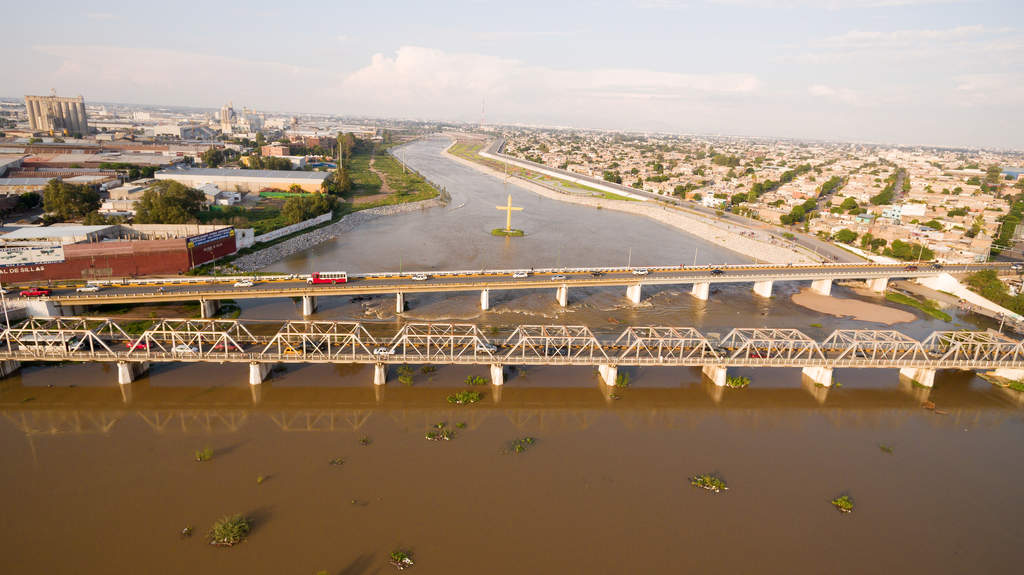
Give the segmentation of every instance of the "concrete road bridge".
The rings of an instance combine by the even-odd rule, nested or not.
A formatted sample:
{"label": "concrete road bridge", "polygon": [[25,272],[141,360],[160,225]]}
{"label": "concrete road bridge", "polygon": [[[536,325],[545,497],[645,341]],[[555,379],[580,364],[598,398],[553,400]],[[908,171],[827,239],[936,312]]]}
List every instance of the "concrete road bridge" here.
{"label": "concrete road bridge", "polygon": [[486,334],[475,324],[407,323],[396,330],[374,333],[358,322],[318,321],[285,321],[274,333],[272,324],[234,320],[171,319],[155,320],[140,333],[133,333],[109,318],[59,317],[45,319],[33,318],[4,330],[0,336],[0,375],[10,374],[24,362],[103,362],[117,364],[118,383],[128,385],[154,362],[248,363],[250,385],[260,385],[276,363],[349,363],[374,365],[374,385],[385,385],[389,364],[442,364],[489,365],[492,385],[503,386],[506,366],[589,366],[596,367],[605,386],[616,386],[620,366],[700,367],[717,388],[728,385],[727,369],[737,367],[776,367],[801,368],[804,376],[818,386],[831,387],[834,368],[898,368],[903,377],[925,387],[933,386],[936,369],[993,370],[1000,376],[1016,380],[1024,379],[1024,343],[994,331],[937,331],[921,341],[895,330],[837,330],[818,341],[795,329],[737,328],[725,334],[702,333],[691,327],[629,327],[620,333],[600,337],[584,325],[523,325],[504,335]]}
{"label": "concrete road bridge", "polygon": [[[81,292],[77,290],[84,285],[62,284],[53,288],[50,296],[26,300],[32,316],[60,315],[70,307],[72,316],[76,306],[197,300],[201,302],[202,317],[213,317],[221,299],[302,298],[304,317],[316,312],[316,298],[323,296],[351,296],[369,294],[395,294],[397,313],[405,311],[405,293],[479,291],[482,310],[489,310],[491,290],[553,289],[560,305],[567,306],[571,287],[625,287],[627,297],[634,303],[641,302],[643,286],[691,284],[693,297],[708,300],[711,285],[719,283],[751,283],[755,294],[770,298],[776,281],[811,281],[814,291],[828,295],[835,280],[866,280],[873,291],[883,292],[891,278],[920,278],[985,270],[1010,271],[1010,263],[949,264],[864,264],[673,266],[569,268],[351,274],[344,284],[309,284],[307,275],[278,275],[219,277],[185,277],[166,279],[101,280],[87,282],[98,291]],[[234,287],[241,280],[252,280],[253,286]]]}

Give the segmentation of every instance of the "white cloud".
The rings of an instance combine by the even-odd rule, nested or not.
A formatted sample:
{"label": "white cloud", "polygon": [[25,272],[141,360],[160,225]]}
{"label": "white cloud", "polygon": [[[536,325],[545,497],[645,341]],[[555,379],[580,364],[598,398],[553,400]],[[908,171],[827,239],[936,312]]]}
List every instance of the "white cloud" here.
{"label": "white cloud", "polygon": [[823,8],[831,10],[836,10],[862,8],[883,8],[964,3],[973,0],[707,0],[713,4],[763,8],[791,8],[804,7]]}
{"label": "white cloud", "polygon": [[86,18],[90,20],[99,21],[107,21],[112,20],[116,18],[115,14],[111,13],[103,12],[90,12],[85,14]]}

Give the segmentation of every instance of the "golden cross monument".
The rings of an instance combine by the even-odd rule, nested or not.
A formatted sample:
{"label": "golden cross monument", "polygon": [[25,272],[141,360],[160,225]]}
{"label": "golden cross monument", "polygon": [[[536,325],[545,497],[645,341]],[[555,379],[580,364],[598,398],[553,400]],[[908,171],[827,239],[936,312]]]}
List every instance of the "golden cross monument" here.
{"label": "golden cross monument", "polygon": [[509,193],[506,206],[497,206],[497,210],[503,210],[507,211],[506,232],[511,232],[511,215],[512,211],[521,211],[524,209],[521,207],[512,207],[511,196]]}

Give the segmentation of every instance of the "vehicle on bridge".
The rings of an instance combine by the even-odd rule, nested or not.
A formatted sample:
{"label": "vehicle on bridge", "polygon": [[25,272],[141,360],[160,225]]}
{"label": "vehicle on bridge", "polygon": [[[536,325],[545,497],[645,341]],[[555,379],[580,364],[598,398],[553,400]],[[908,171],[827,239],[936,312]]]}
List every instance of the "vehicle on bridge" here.
{"label": "vehicle on bridge", "polygon": [[232,287],[241,288],[249,288],[254,286],[254,282],[251,280],[245,279],[247,280],[240,280],[234,283]]}
{"label": "vehicle on bridge", "polygon": [[307,284],[335,284],[348,283],[347,272],[313,272],[307,280]]}
{"label": "vehicle on bridge", "polygon": [[95,285],[89,285],[76,288],[76,293],[92,293],[100,291],[100,287]]}
{"label": "vehicle on bridge", "polygon": [[29,334],[19,339],[19,344],[22,349],[30,349],[59,352],[73,351],[81,341],[70,334],[49,334],[37,333],[35,334]]}
{"label": "vehicle on bridge", "polygon": [[411,279],[417,281],[424,281],[429,279],[428,275],[421,273],[419,273],[412,276],[411,275]]}
{"label": "vehicle on bridge", "polygon": [[648,275],[649,271],[645,268],[638,268],[633,270],[632,269],[632,274],[635,275]]}
{"label": "vehicle on bridge", "polygon": [[529,277],[528,276],[528,272],[523,271],[519,271],[512,274],[512,278],[516,279]]}
{"label": "vehicle on bridge", "polygon": [[21,297],[45,297],[51,295],[51,290],[44,288],[30,288],[20,292]]}

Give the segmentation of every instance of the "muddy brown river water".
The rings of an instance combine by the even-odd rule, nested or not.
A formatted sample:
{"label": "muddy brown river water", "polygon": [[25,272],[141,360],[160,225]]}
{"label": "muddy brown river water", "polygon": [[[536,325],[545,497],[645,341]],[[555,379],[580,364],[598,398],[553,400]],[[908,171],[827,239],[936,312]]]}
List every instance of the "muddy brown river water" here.
{"label": "muddy brown river water", "polygon": [[[119,389],[111,368],[97,365],[29,366],[0,382],[0,489],[7,495],[0,518],[2,573],[386,573],[388,552],[405,547],[415,552],[414,573],[991,573],[1016,572],[1023,557],[1016,533],[1022,503],[1024,398],[963,371],[940,372],[931,391],[901,383],[895,370],[837,370],[832,390],[805,385],[796,369],[735,370],[753,381],[746,390],[717,390],[692,369],[624,368],[632,383],[614,399],[588,368],[518,368],[500,389],[480,386],[481,403],[451,407],[445,397],[464,388],[467,375],[486,375],[486,367],[441,367],[429,375],[417,371],[411,387],[392,381],[374,389],[370,368],[346,365],[288,366],[255,390],[247,384],[245,366],[157,364],[129,389]],[[837,328],[883,326],[818,314],[790,302],[801,283],[781,283],[766,301],[742,285],[716,287],[707,303],[692,299],[685,286],[646,289],[641,306],[630,306],[618,290],[571,290],[569,309],[561,310],[551,290],[492,294],[492,311],[479,312],[477,294],[413,295],[403,321],[458,319],[506,330],[519,323],[577,323],[601,333],[617,333],[626,325],[686,325],[723,333],[736,326],[796,327],[819,339]],[[278,269],[397,269],[396,253],[425,268],[486,265],[491,237],[467,236],[435,245],[409,238],[434,216],[428,213],[380,221],[306,255],[278,264]],[[431,177],[446,178],[455,204],[492,209],[503,188],[439,157],[442,141],[411,145],[407,159]],[[632,235],[633,257],[660,261],[664,232],[682,254],[705,251],[701,241],[628,217],[610,229]],[[580,235],[613,214],[595,213],[591,219],[565,212],[582,227],[565,226],[561,257],[541,243],[516,252],[500,265],[549,264],[588,249],[589,236]],[[396,322],[391,298],[363,302],[324,298],[317,318],[361,320],[386,327]],[[242,512],[254,521],[249,541],[229,550],[206,545],[203,535],[217,516]],[[952,324],[924,317],[894,327],[918,338],[938,329],[992,327],[953,310]],[[298,318],[296,304],[289,300],[244,303],[243,319]],[[688,476],[717,471],[729,483],[729,491],[715,496],[689,486]],[[428,442],[423,435],[440,421],[457,430],[451,442]],[[855,512],[842,516],[828,502],[844,492],[855,500]],[[508,453],[510,442],[529,435],[537,442],[523,454]],[[837,285],[836,296],[885,303]],[[544,210],[523,192],[513,198],[537,214]],[[196,463],[193,452],[212,447],[214,459]],[[624,263],[625,249],[610,262],[599,256],[581,263]],[[187,525],[195,526],[192,538],[178,534]]]}

